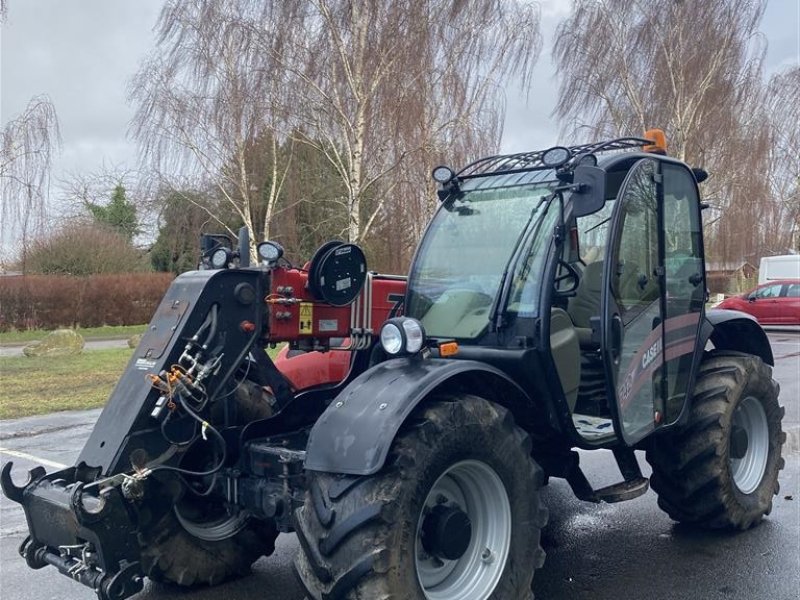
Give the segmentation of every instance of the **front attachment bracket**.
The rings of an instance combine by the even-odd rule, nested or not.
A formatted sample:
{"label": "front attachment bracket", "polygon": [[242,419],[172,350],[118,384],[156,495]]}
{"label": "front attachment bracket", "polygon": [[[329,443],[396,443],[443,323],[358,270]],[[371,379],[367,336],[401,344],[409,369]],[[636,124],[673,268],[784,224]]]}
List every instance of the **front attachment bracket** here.
{"label": "front attachment bracket", "polygon": [[136,533],[138,519],[136,506],[126,501],[119,487],[99,488],[89,484],[95,480],[100,469],[93,469],[81,464],[48,475],[41,466],[30,471],[25,486],[14,485],[11,475],[13,463],[8,462],[0,472],[0,485],[8,498],[21,504],[24,510],[30,534],[19,548],[19,553],[31,568],[38,569],[51,565],[64,575],[94,590],[99,600],[122,600],[143,590],[143,576]]}

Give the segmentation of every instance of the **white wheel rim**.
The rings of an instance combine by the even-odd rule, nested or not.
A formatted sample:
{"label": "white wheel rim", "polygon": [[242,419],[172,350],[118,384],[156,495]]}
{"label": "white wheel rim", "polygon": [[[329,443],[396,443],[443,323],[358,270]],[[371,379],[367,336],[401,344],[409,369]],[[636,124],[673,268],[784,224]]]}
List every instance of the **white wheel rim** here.
{"label": "white wheel rim", "polygon": [[747,437],[747,447],[740,459],[730,456],[731,475],[736,486],[743,494],[749,494],[756,490],[762,481],[766,468],[769,452],[769,428],[766,414],[762,405],[756,398],[748,395],[738,406],[734,412],[731,425],[731,435],[737,428],[743,430]]}
{"label": "white wheel rim", "polygon": [[232,516],[223,516],[207,521],[196,521],[181,514],[177,505],[174,508],[174,513],[183,528],[191,535],[202,540],[212,542],[222,541],[233,537],[247,525],[248,515],[242,512]]}
{"label": "white wheel rim", "polygon": [[[426,600],[487,600],[499,583],[507,561],[510,547],[512,526],[510,502],[503,482],[494,470],[485,463],[473,459],[454,464],[446,470],[433,485],[426,499],[418,521],[415,549],[415,563],[418,579]],[[422,525],[428,511],[439,504],[456,507],[466,513],[470,520],[472,528],[472,535],[467,549],[461,557],[455,560],[443,559],[428,555],[422,545],[421,538]]]}

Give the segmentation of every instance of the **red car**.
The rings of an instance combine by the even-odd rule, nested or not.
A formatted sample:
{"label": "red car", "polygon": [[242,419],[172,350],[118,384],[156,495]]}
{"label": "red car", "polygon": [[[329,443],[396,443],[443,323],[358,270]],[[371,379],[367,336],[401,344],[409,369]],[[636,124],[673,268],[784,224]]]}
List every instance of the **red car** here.
{"label": "red car", "polygon": [[753,315],[762,325],[800,325],[800,280],[796,279],[770,281],[760,285],[753,290],[742,295],[728,298],[719,304],[717,308],[737,310]]}

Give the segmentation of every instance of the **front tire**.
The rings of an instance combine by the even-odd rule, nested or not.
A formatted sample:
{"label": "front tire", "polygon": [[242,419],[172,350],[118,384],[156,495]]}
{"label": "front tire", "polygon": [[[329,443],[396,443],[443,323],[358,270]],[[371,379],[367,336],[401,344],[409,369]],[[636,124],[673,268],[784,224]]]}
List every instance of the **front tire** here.
{"label": "front tire", "polygon": [[[155,527],[149,528],[139,535],[142,568],[145,574],[154,581],[185,586],[214,585],[248,574],[253,563],[261,557],[273,554],[278,533],[274,522],[256,519],[244,513],[230,515],[223,500],[215,495],[194,494],[187,489],[182,497]],[[235,418],[239,425],[270,416],[272,412],[269,394],[262,386],[252,380],[246,380],[235,387]],[[194,461],[190,466],[197,470],[206,470],[217,458],[208,455],[203,447],[192,446],[181,461]],[[201,483],[208,486],[210,482],[206,477]]]}
{"label": "front tire", "polygon": [[771,378],[771,370],[759,357],[737,353],[710,352],[703,360],[695,387],[689,419],[684,427],[673,433],[654,438],[646,456],[653,469],[651,486],[659,495],[658,504],[673,520],[713,529],[749,529],[771,511],[773,496],[779,492],[778,474],[785,464],[780,451],[786,437],[780,428],[784,410],[778,403],[779,385]]}
{"label": "front tire", "polygon": [[183,586],[214,585],[249,574],[252,564],[261,557],[272,554],[278,533],[272,522],[248,519],[245,525],[227,538],[215,540],[198,538],[187,531],[185,520],[182,524],[174,512],[169,512],[156,528],[146,534],[140,534],[141,559],[143,571],[150,579],[162,583],[171,583]]}
{"label": "front tire", "polygon": [[306,502],[296,513],[297,533],[302,549],[296,561],[297,572],[310,597],[319,600],[392,598],[399,600],[527,600],[532,597],[531,584],[534,570],[542,565],[545,556],[539,544],[540,531],[548,516],[539,499],[543,473],[530,456],[530,440],[505,409],[473,395],[433,400],[397,436],[383,470],[374,476],[357,477],[311,472]]}

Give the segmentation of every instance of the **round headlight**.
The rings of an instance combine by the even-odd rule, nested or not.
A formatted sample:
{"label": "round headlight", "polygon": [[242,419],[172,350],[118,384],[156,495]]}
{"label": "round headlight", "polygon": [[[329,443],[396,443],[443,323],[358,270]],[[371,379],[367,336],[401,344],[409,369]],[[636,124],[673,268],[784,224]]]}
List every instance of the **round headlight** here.
{"label": "round headlight", "polygon": [[386,323],[381,330],[380,337],[381,344],[385,352],[390,355],[397,355],[403,348],[403,336],[398,326],[393,323]]}
{"label": "round headlight", "polygon": [[424,328],[420,322],[415,319],[408,317],[397,317],[386,321],[381,329],[380,336],[381,345],[386,353],[393,356],[402,355],[411,355],[416,354],[422,350],[426,340]]}
{"label": "round headlight", "polygon": [[230,251],[225,248],[219,248],[213,252],[210,259],[211,265],[213,268],[218,269],[224,268],[228,265],[230,257]]}
{"label": "round headlight", "polygon": [[405,318],[402,323],[406,336],[405,350],[411,355],[420,351],[425,341],[425,333],[421,323],[414,319],[409,318]]}

